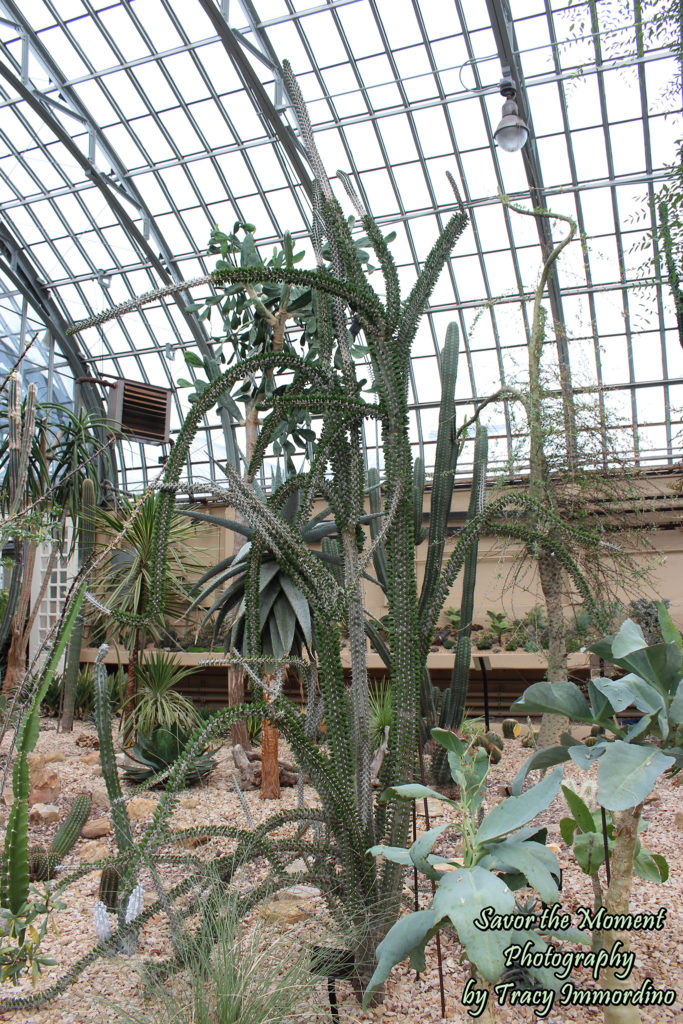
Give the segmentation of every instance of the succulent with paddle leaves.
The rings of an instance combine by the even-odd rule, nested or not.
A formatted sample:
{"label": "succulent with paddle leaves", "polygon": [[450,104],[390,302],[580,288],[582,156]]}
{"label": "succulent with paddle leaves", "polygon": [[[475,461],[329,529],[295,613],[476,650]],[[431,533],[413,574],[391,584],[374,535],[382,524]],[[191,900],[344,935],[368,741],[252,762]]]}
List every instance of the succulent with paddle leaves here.
{"label": "succulent with paddle leaves", "polygon": [[[442,927],[453,926],[475,971],[490,983],[498,982],[506,966],[505,949],[518,940],[518,932],[506,929],[480,928],[475,924],[486,907],[501,915],[526,912],[524,906],[517,905],[513,892],[530,885],[545,903],[557,903],[560,869],[554,852],[545,845],[547,829],[535,829],[528,824],[549,806],[560,788],[562,772],[558,769],[520,796],[502,800],[484,818],[482,811],[490,760],[473,742],[468,744],[447,730],[433,729],[432,738],[446,750],[452,778],[459,788],[458,799],[451,799],[418,783],[390,787],[379,799],[383,801],[394,798],[409,801],[426,798],[443,802],[453,808],[458,823],[441,825],[420,835],[409,848],[374,845],[368,852],[425,875],[436,885],[430,908],[401,916],[377,948],[377,967],[365,993],[364,1004],[369,1003],[375,990],[387,979],[393,967],[409,956],[414,970],[425,970],[424,946]],[[460,833],[458,855],[433,853],[437,842],[451,826]],[[559,983],[550,970],[532,967],[529,973],[546,987],[557,988]],[[534,928],[524,929],[524,936],[540,954],[549,946]],[[588,937],[573,929],[561,932],[562,937],[576,941],[589,941]]]}

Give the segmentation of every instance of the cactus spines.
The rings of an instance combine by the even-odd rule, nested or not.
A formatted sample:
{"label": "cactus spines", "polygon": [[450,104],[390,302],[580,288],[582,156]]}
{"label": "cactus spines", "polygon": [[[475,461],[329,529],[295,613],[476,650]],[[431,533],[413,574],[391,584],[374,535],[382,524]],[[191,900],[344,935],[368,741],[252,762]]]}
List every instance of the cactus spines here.
{"label": "cactus spines", "polygon": [[116,912],[118,905],[120,879],[120,872],[115,866],[111,865],[104,868],[101,873],[99,889],[99,900],[104,906],[108,912]]}
{"label": "cactus spines", "polygon": [[509,718],[504,720],[502,724],[503,736],[504,738],[509,739],[517,738],[520,734],[521,728],[518,722],[514,719]]}
{"label": "cactus spines", "polygon": [[[80,665],[80,657],[84,623],[84,615],[80,614],[75,624],[70,638],[63,684],[63,707],[61,719],[61,728],[65,731],[72,731],[77,683]],[[80,567],[88,560],[93,550],[95,537],[94,514],[96,499],[94,483],[89,477],[82,481],[81,490],[82,509],[79,517],[78,536],[78,557]]]}
{"label": "cactus spines", "polygon": [[55,836],[49,848],[48,852],[55,855],[61,863],[74,846],[80,835],[82,829],[89,816],[91,807],[91,797],[87,794],[80,794],[74,801],[67,816]]}
{"label": "cactus spines", "polygon": [[504,750],[504,742],[503,738],[496,733],[492,731],[488,731],[485,735],[485,737],[490,744],[497,746],[500,750]]}
{"label": "cactus spines", "polygon": [[55,870],[59,863],[59,858],[39,844],[28,847],[28,868],[30,881],[48,881],[54,877]]}

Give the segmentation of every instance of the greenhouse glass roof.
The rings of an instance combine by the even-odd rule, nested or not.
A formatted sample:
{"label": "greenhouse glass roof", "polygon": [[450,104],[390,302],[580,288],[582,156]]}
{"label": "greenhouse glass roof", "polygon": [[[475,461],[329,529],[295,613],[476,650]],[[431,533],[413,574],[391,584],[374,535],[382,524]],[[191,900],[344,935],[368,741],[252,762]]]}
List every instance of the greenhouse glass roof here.
{"label": "greenhouse glass roof", "polygon": [[[392,250],[408,285],[455,205],[445,172],[452,172],[472,219],[435,291],[412,353],[412,438],[431,466],[438,410],[438,357],[448,322],[457,321],[463,341],[457,393],[459,419],[504,385],[524,387],[530,307],[545,247],[562,237],[563,225],[520,215],[502,206],[499,193],[526,207],[541,206],[572,217],[579,227],[548,287],[547,375],[559,398],[575,389],[595,413],[599,438],[596,451],[584,438],[578,449],[608,465],[612,442],[630,462],[647,468],[680,462],[683,355],[653,201],[670,176],[681,134],[680,72],[666,24],[652,19],[661,4],[604,0],[595,5],[562,0],[158,0],[0,0],[0,365],[7,365],[35,338],[23,365],[25,379],[39,379],[42,396],[65,401],[78,377],[119,377],[169,386],[188,374],[183,352],[208,352],[213,325],[184,309],[207,289],[179,294],[69,338],[65,326],[153,288],[202,275],[214,267],[206,252],[212,226],[230,231],[236,220],[254,223],[261,251],[267,254],[289,229],[312,266],[310,170],[280,71],[286,57],[298,76],[326,167],[350,173],[364,202],[386,230],[397,231]],[[524,468],[524,421],[511,400],[487,406],[492,469]],[[500,78],[514,79],[520,113],[531,129],[523,152],[500,151],[491,137],[501,116]],[[225,452],[224,424],[209,416],[192,450],[192,473],[212,478]],[[123,448],[122,485],[138,489],[159,472],[160,448],[127,442]],[[106,388],[85,383],[81,400],[94,408],[106,401]],[[171,432],[179,430],[188,392],[175,391]],[[374,437],[367,433],[368,462],[382,464]],[[458,471],[468,473],[467,451]]]}

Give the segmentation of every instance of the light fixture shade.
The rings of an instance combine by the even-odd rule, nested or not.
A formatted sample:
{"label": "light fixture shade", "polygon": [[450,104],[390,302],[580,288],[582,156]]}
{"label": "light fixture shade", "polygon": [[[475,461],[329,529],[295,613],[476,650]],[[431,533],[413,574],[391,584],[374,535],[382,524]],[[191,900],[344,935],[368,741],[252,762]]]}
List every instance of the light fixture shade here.
{"label": "light fixture shade", "polygon": [[502,106],[502,118],[494,132],[494,140],[499,147],[508,152],[516,152],[522,149],[529,136],[529,130],[523,119],[519,116],[516,102],[509,97]]}

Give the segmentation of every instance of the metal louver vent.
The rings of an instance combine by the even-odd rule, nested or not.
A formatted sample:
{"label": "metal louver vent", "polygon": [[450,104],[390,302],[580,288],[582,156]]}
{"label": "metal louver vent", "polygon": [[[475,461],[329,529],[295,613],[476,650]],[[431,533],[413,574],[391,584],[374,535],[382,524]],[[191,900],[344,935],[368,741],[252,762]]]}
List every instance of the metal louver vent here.
{"label": "metal louver vent", "polygon": [[111,387],[108,405],[108,418],[112,426],[123,431],[128,439],[158,445],[170,442],[171,391],[151,384],[123,380],[119,380]]}

